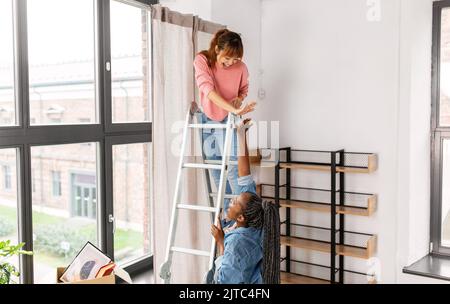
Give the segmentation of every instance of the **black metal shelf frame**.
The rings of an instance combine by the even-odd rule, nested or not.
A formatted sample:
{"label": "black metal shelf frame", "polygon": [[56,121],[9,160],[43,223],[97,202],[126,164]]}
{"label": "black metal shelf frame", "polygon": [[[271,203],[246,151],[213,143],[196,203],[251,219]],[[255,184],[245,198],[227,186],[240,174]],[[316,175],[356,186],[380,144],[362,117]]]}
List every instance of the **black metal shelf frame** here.
{"label": "black metal shelf frame", "polygon": [[[343,207],[348,207],[358,209],[366,209],[368,206],[360,206],[353,204],[346,204],[346,195],[353,195],[369,197],[373,196],[373,194],[369,193],[344,191],[344,202]],[[330,206],[330,203],[316,200],[302,199],[292,199],[291,197],[290,201],[295,202],[311,203],[313,204],[325,206]],[[328,189],[313,188],[311,187],[301,187],[291,186],[290,189],[300,190],[304,190],[320,192],[325,192],[329,193],[332,191]],[[275,200],[275,197],[273,196],[264,195],[264,191],[263,191],[265,187],[275,187],[275,184],[261,183],[260,185],[262,188],[261,194],[261,198],[266,199]],[[288,200],[286,196],[282,197],[281,198],[281,194],[279,200]],[[288,186],[285,184],[279,186],[279,188],[285,188]],[[340,193],[341,191],[339,188],[335,193]]]}
{"label": "black metal shelf frame", "polygon": [[[309,241],[313,241],[319,243],[327,244],[331,244],[331,242],[329,241],[312,238],[296,236],[288,236],[292,239],[304,240]],[[367,247],[363,246],[354,245],[350,244],[341,244],[338,240],[335,245],[343,245],[347,247],[350,247],[362,249],[367,249]],[[314,227],[314,228],[326,230],[332,230],[327,228]],[[281,237],[287,237],[287,235],[283,235],[282,233]],[[341,232],[338,230],[336,230],[336,233]],[[296,224],[294,225],[300,226],[302,226],[298,224]],[[350,232],[345,232],[344,230],[344,233],[348,233]],[[359,233],[354,233],[357,234],[361,234]]]}
{"label": "black metal shelf frame", "polygon": [[[336,151],[311,150],[297,149],[293,149],[289,147],[278,149],[279,152],[285,151],[287,157],[288,153],[290,158],[286,157],[286,161],[278,161],[281,163],[286,163],[308,165],[331,165],[334,159],[335,165],[337,162],[337,166],[348,168],[363,169],[368,169],[369,166],[367,156],[371,155],[374,153],[360,152],[345,152],[344,149]],[[292,160],[293,153],[311,154],[316,156],[321,155],[323,159],[323,157],[329,155],[330,157],[327,161],[302,161]]]}
{"label": "black metal shelf frame", "polygon": [[[330,266],[314,263],[297,260],[291,259],[290,262],[292,263],[296,263],[310,266],[329,269],[331,272],[331,268]],[[346,269],[342,269],[344,273],[350,273],[368,277],[375,278],[375,275],[371,274],[364,273],[356,271]],[[305,277],[307,277],[313,279],[317,279],[330,282],[329,281],[329,279],[322,278],[316,277],[309,275],[298,273],[291,272],[292,274],[299,275]],[[286,257],[282,257],[280,260],[281,264],[282,263],[286,261]],[[340,269],[336,267],[335,272],[336,273],[340,272]]]}
{"label": "black metal shelf frame", "polygon": [[[345,269],[345,261],[343,255],[339,255],[338,265],[336,265],[336,246],[339,244],[345,244],[345,214],[339,214],[339,226],[336,225],[336,193],[339,192],[339,205],[344,207],[345,191],[345,172],[338,172],[337,169],[338,166],[344,167],[346,154],[344,149],[336,151],[297,150],[288,147],[279,149],[278,153],[286,152],[286,161],[281,161],[280,154],[278,157],[279,160],[275,167],[275,202],[280,205],[280,188],[285,187],[286,191],[285,200],[291,200],[291,168],[285,168],[285,173],[286,183],[283,185],[280,184],[280,173],[281,169],[280,164],[285,163],[292,163],[308,165],[325,165],[330,166],[331,187],[330,192],[331,209],[330,216],[331,223],[330,228],[330,243],[331,247],[330,258],[330,276],[329,280],[332,284],[336,282],[336,273],[338,273],[338,283],[344,284],[344,271],[339,271]],[[295,161],[292,160],[292,152],[312,152],[329,154],[330,159],[330,163],[323,162]],[[298,225],[291,222],[291,212],[290,208],[286,208],[286,218],[285,222],[286,228],[286,236],[291,237],[291,225]],[[291,273],[291,264],[294,260],[291,257],[291,248],[286,245],[286,256],[284,261],[286,262],[286,272]],[[339,174],[339,190],[337,190],[337,183],[336,174]],[[339,243],[337,242],[336,237],[337,232],[338,234]]]}

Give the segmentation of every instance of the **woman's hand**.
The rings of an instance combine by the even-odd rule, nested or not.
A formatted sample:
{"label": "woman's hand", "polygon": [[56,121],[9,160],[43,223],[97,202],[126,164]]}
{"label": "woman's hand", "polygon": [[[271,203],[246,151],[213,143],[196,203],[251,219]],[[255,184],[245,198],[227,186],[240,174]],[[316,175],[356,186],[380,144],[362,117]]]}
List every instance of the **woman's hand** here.
{"label": "woman's hand", "polygon": [[233,225],[228,227],[223,230],[225,234],[226,233],[227,233],[231,231],[236,229],[237,227],[237,223],[236,221]]}
{"label": "woman's hand", "polygon": [[232,113],[238,116],[241,116],[254,111],[255,108],[257,103],[255,102],[257,101],[251,101],[243,107],[237,109]]}
{"label": "woman's hand", "polygon": [[240,135],[245,135],[245,134],[253,124],[253,122],[251,118],[245,118],[244,120],[240,121],[240,122],[237,126],[237,133]]}
{"label": "woman's hand", "polygon": [[239,116],[244,115],[253,111],[256,105],[256,101],[252,101],[243,107],[241,102],[241,107],[237,107],[233,106],[233,101],[235,100],[229,101],[228,101],[222,98],[216,91],[212,90],[207,96],[209,100],[222,109],[230,113],[232,113]]}
{"label": "woman's hand", "polygon": [[231,103],[233,107],[237,109],[241,108],[243,100],[243,98],[239,97],[234,98],[236,99],[231,100]]}
{"label": "woman's hand", "polygon": [[211,225],[211,233],[217,243],[218,251],[219,255],[223,255],[224,249],[224,232],[222,228],[220,218],[221,218],[220,214],[219,214],[217,222],[218,222],[218,225]]}

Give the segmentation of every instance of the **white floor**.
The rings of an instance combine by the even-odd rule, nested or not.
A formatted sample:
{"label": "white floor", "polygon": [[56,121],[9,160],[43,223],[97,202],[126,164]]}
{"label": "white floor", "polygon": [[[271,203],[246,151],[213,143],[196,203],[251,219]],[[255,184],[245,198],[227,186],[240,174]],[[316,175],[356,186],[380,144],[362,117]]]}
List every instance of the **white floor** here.
{"label": "white floor", "polygon": [[154,282],[154,280],[153,275],[154,275],[153,271],[148,271],[150,272],[145,272],[135,276],[132,279],[134,284],[153,284]]}

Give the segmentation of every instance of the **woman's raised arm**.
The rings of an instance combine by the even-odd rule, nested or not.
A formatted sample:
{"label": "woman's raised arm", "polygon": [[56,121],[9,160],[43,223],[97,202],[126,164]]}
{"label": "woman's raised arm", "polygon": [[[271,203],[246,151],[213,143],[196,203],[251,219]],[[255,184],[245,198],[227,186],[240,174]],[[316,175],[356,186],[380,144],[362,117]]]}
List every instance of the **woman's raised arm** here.
{"label": "woman's raised arm", "polygon": [[251,124],[251,119],[245,119],[242,124],[238,126],[237,130],[237,134],[239,146],[238,155],[238,176],[241,177],[250,175],[251,173],[249,157],[248,148],[246,138],[248,128]]}

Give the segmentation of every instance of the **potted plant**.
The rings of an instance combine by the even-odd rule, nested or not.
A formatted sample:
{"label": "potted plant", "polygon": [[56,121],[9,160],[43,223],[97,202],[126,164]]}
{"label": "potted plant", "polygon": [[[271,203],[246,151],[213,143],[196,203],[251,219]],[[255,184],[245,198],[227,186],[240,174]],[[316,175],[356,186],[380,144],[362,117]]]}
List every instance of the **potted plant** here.
{"label": "potted plant", "polygon": [[19,272],[15,266],[7,262],[8,259],[13,256],[18,256],[22,254],[28,255],[32,255],[33,252],[21,250],[25,243],[21,243],[17,245],[11,245],[10,239],[5,241],[0,241],[0,284],[4,284],[17,283],[11,279],[13,276],[19,276]]}

